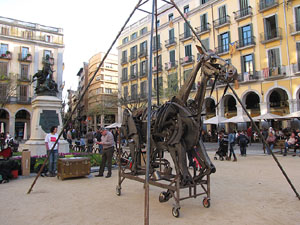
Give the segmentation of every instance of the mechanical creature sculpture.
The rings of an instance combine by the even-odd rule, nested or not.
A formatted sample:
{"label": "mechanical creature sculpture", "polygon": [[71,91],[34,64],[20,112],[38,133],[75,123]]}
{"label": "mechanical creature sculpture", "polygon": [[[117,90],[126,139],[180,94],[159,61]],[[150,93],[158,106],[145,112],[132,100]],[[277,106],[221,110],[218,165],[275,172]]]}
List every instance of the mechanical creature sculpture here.
{"label": "mechanical creature sculpture", "polygon": [[[180,186],[199,184],[204,176],[214,173],[216,169],[206,152],[205,147],[200,137],[202,124],[201,117],[201,113],[206,91],[207,82],[212,78],[214,78],[213,90],[217,81],[227,84],[237,79],[237,69],[219,57],[214,52],[210,51],[204,53],[201,47],[197,46],[200,56],[199,61],[187,80],[181,88],[178,94],[160,107],[152,107],[151,120],[151,138],[150,161],[150,175],[153,175],[155,171],[161,164],[161,159],[164,151],[168,151],[170,154],[174,163],[176,174],[180,176]],[[147,112],[147,108],[143,107],[132,111],[128,109],[124,110],[122,126],[122,132],[128,141],[132,160],[132,164],[131,168],[132,174],[137,175],[141,168],[140,163],[141,159],[140,155],[146,141]],[[197,174],[191,175],[188,169],[187,155],[189,160],[196,158],[200,165],[200,170]],[[187,100],[200,69],[201,80],[198,84],[197,92],[194,99]],[[166,170],[171,170],[168,163],[166,163]],[[160,164],[158,159],[160,157]]]}

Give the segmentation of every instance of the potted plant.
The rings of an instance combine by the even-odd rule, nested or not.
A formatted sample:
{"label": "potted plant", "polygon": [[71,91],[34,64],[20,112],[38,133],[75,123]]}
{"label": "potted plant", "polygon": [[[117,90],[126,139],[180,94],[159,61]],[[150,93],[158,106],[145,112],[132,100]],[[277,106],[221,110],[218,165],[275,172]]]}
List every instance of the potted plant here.
{"label": "potted plant", "polygon": [[26,60],[31,61],[32,60],[32,56],[29,52],[26,57]]}
{"label": "potted plant", "polygon": [[7,50],[6,53],[6,57],[10,59],[11,57],[11,52]]}

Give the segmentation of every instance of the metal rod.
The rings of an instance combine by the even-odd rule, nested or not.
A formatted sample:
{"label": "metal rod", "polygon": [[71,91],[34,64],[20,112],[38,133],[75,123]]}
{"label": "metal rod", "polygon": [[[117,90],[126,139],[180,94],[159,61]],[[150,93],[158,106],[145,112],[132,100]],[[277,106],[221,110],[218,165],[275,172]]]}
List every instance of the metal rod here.
{"label": "metal rod", "polygon": [[[143,0],[138,0],[138,3],[133,10],[130,15],[127,19],[119,32],[109,48],[107,52],[103,58],[97,69],[94,73],[88,84],[71,113],[67,120],[66,121],[60,133],[59,134],[57,139],[50,151],[50,153],[52,152],[55,146],[58,142],[63,133],[63,131],[67,126],[72,117],[72,116],[77,109],[79,104],[82,100],[84,96],[92,82],[99,70],[102,66],[105,60],[115,43],[118,39],[124,29],[136,10],[139,6],[142,1]],[[50,155],[49,153],[40,170],[34,180],[30,188],[27,193],[28,194],[30,194],[37,180],[45,166],[47,162]]]}
{"label": "metal rod", "polygon": [[156,41],[156,66],[157,64],[156,75],[157,93],[157,104],[159,107],[159,93],[160,95],[159,90],[159,77],[158,73],[159,75],[158,68],[159,68],[158,61],[159,63],[158,56],[158,48],[160,43],[158,43],[158,37],[157,39],[158,35],[157,16],[157,0],[155,0],[155,25]]}
{"label": "metal rod", "polygon": [[205,47],[197,34],[194,29],[190,24],[178,7],[175,3],[174,0],[171,0],[171,1],[173,5],[179,13],[189,27],[197,39],[200,43],[205,53],[207,51]]}
{"label": "metal rod", "polygon": [[229,83],[228,83],[229,88],[230,88],[238,101],[249,118],[254,128],[262,140],[265,145],[269,150],[270,151],[273,158],[277,164],[283,174],[293,190],[296,195],[296,196],[300,201],[300,197],[297,191],[292,183],[289,178],[285,171],[279,162],[277,158],[274,154],[272,150],[270,149],[269,145],[266,141],[262,134],[260,132],[258,128],[250,115],[246,109],[244,105],[241,101],[234,89],[233,89]]}
{"label": "metal rod", "polygon": [[149,225],[149,171],[150,157],[150,153],[151,143],[150,145],[151,137],[151,117],[152,97],[152,71],[153,43],[153,38],[154,20],[154,16],[155,6],[156,0],[153,0],[152,7],[151,31],[150,38],[150,60],[149,64],[148,83],[148,93],[147,124],[147,147],[146,152],[147,156],[146,163],[145,186],[145,197],[144,218],[144,223],[145,225]]}

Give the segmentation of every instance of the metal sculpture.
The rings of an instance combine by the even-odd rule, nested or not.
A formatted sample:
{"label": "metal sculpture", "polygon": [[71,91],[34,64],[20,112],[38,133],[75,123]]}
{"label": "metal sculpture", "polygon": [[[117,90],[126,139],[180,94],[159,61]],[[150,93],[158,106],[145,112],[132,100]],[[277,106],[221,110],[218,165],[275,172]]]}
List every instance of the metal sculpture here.
{"label": "metal sculpture", "polygon": [[[172,97],[169,101],[159,107],[153,107],[151,115],[151,138],[150,161],[150,175],[153,181],[162,180],[168,180],[174,183],[177,179],[179,182],[179,189],[173,191],[167,186],[167,192],[162,192],[159,198],[161,202],[167,201],[171,197],[175,197],[175,191],[179,192],[180,188],[193,187],[206,183],[208,188],[204,189],[207,196],[205,205],[209,204],[209,178],[203,182],[204,177],[208,176],[216,171],[215,167],[208,156],[204,145],[200,137],[202,124],[201,115],[206,91],[207,83],[211,78],[215,78],[215,83],[218,81],[226,84],[237,79],[237,72],[236,68],[219,57],[212,51],[205,53],[200,46],[196,46],[201,56],[199,61],[187,80],[181,88],[176,96]],[[124,109],[122,128],[121,130],[124,136],[128,141],[130,150],[131,160],[130,175],[137,176],[140,174],[145,174],[145,170],[141,165],[141,158],[143,147],[146,143],[146,135],[147,107],[132,110]],[[198,84],[198,89],[194,99],[188,99],[193,86],[200,69],[201,80]],[[194,173],[191,175],[187,162],[187,156],[190,162],[194,159],[201,165],[198,172],[194,166]],[[169,152],[173,161],[176,173],[171,175],[170,161],[163,157],[165,151]],[[175,198],[176,205],[172,212],[174,216],[179,215],[179,204],[180,198]],[[131,178],[124,168],[119,175],[129,178]],[[119,184],[117,188],[117,194],[121,193],[120,192],[122,180],[119,178]],[[188,197],[197,197],[196,193]]]}

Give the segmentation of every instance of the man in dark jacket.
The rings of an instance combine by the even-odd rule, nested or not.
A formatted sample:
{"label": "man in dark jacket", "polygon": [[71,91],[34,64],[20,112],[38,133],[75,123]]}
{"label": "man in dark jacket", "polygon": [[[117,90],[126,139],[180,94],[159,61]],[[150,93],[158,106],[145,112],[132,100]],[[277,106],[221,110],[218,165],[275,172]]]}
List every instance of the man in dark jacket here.
{"label": "man in dark jacket", "polygon": [[237,139],[237,143],[238,142],[240,146],[240,150],[241,156],[246,156],[246,149],[248,142],[249,144],[249,140],[248,138],[243,131],[239,134],[239,135]]}

